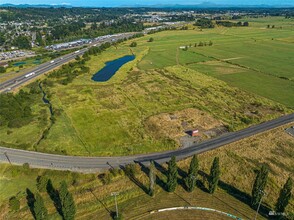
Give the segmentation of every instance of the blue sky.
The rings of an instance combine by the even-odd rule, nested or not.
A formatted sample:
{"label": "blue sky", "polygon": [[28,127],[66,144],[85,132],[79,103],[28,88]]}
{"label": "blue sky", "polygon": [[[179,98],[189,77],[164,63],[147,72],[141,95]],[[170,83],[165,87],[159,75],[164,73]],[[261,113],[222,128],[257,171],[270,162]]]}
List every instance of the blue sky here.
{"label": "blue sky", "polygon": [[[111,6],[134,5],[144,5],[165,4],[178,4],[187,5],[198,4],[203,2],[203,0],[184,0],[186,1],[180,0],[107,0],[51,0],[0,0],[0,4],[8,3],[17,4],[69,4],[75,6],[94,6],[99,7],[106,6],[113,7]],[[219,4],[242,5],[257,5],[261,4],[274,5],[294,5],[294,0],[249,0],[243,1],[245,0],[212,0],[208,2]]]}

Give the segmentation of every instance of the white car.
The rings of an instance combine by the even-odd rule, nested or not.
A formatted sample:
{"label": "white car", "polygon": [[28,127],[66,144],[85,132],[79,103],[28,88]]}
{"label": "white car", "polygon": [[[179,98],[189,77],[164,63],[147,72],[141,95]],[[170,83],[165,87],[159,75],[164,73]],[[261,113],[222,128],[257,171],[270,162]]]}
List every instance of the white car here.
{"label": "white car", "polygon": [[50,62],[50,63],[54,63],[56,61],[53,60],[51,61]]}

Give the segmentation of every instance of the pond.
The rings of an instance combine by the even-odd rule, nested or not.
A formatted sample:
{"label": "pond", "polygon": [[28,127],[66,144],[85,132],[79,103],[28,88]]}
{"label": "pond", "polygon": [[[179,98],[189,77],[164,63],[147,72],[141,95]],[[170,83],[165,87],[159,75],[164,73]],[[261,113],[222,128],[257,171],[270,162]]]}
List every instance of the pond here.
{"label": "pond", "polygon": [[126,55],[126,56],[110,61],[109,61],[105,63],[105,67],[103,68],[95,74],[93,75],[92,80],[96,81],[97,82],[105,82],[109,80],[123,65],[135,59],[135,55]]}
{"label": "pond", "polygon": [[17,62],[12,65],[16,67],[23,65],[27,64],[25,63],[27,62]]}

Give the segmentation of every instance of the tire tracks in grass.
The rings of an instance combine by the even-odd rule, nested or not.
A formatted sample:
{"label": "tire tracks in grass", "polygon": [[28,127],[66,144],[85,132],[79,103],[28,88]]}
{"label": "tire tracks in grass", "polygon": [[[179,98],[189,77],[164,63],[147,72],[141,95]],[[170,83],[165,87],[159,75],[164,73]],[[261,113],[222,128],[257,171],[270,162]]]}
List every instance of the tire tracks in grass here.
{"label": "tire tracks in grass", "polygon": [[230,60],[222,59],[215,57],[207,55],[197,52],[194,53],[197,54],[207,58],[213,59],[217,61],[225,63],[241,68],[249,70],[260,73],[274,77],[280,79],[287,80],[293,82],[293,80],[286,77],[280,76],[275,75],[267,72],[262,71],[258,69],[247,66],[240,64],[235,63]]}
{"label": "tire tracks in grass", "polygon": [[179,65],[180,65],[179,60],[179,48],[177,48],[176,57],[176,64]]}

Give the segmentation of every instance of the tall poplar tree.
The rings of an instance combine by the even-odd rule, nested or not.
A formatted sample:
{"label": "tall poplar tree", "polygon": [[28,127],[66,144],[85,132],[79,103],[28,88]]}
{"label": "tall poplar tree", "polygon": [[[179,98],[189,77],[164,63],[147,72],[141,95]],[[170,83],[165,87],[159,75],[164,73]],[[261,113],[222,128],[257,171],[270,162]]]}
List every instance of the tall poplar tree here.
{"label": "tall poplar tree", "polygon": [[149,179],[150,183],[149,188],[149,194],[150,196],[154,196],[154,191],[155,175],[155,166],[153,161],[150,162],[149,173]]}
{"label": "tall poplar tree", "polygon": [[174,192],[177,186],[177,178],[178,172],[177,167],[176,160],[175,156],[172,156],[172,157],[168,164],[167,183],[167,191],[170,192]]}
{"label": "tall poplar tree", "polygon": [[276,207],[276,212],[284,212],[286,207],[288,204],[291,197],[291,193],[293,185],[293,181],[292,181],[291,177],[289,177],[283,187],[280,192],[280,194],[275,207]]}
{"label": "tall poplar tree", "polygon": [[62,213],[63,217],[64,220],[74,220],[76,209],[74,201],[72,195],[68,190],[68,189],[67,185],[65,181],[62,181],[61,184],[60,188],[59,193],[60,200]]}
{"label": "tall poplar tree", "polygon": [[209,182],[209,191],[212,195],[214,193],[217,187],[220,177],[220,172],[219,161],[219,157],[215,157],[210,171]]}
{"label": "tall poplar tree", "polygon": [[251,206],[254,208],[256,208],[261,199],[263,195],[264,191],[267,181],[269,171],[267,166],[263,164],[261,168],[256,177],[252,190]]}
{"label": "tall poplar tree", "polygon": [[189,168],[187,177],[185,179],[185,183],[188,191],[191,192],[194,190],[196,183],[196,179],[198,171],[199,166],[198,161],[198,159],[196,155],[194,155],[190,163],[190,167]]}
{"label": "tall poplar tree", "polygon": [[44,200],[43,199],[39,193],[36,193],[35,196],[35,200],[33,210],[34,210],[35,218],[37,220],[47,220],[48,218],[48,212],[44,204]]}

